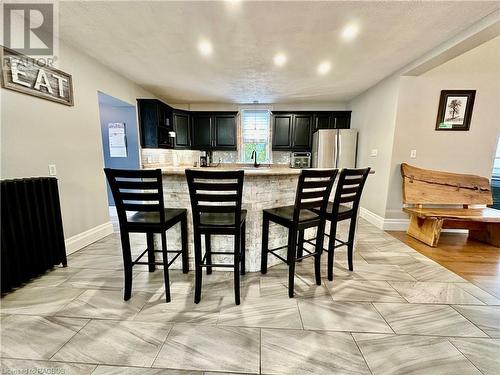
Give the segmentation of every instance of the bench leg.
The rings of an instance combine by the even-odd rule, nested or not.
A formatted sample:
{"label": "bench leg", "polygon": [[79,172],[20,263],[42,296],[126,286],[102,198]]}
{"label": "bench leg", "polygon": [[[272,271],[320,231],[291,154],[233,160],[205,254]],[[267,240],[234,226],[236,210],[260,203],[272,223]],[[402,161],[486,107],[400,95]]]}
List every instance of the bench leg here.
{"label": "bench leg", "polygon": [[443,219],[435,218],[420,218],[415,215],[411,215],[409,228],[408,229],[407,234],[419,240],[432,247],[436,247],[439,240],[440,235],[443,223]]}
{"label": "bench leg", "polygon": [[496,247],[500,247],[500,224],[486,224],[483,229],[473,230],[469,229],[469,238],[479,241],[488,243]]}

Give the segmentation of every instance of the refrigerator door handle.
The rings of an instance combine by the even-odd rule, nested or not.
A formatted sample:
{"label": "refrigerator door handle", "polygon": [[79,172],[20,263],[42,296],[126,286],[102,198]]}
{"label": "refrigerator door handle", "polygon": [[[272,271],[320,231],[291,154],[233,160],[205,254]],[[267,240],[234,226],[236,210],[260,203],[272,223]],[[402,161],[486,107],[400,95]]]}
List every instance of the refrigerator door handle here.
{"label": "refrigerator door handle", "polygon": [[341,135],[340,130],[337,130],[336,133],[336,153],[335,157],[336,161],[335,164],[335,168],[338,168],[339,166],[339,160],[341,156]]}

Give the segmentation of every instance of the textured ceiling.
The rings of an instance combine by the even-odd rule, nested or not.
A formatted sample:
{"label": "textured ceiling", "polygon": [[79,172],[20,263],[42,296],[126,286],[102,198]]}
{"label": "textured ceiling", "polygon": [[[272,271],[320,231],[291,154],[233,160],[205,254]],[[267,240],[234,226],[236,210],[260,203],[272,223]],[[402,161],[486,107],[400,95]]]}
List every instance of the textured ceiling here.
{"label": "textured ceiling", "polygon": [[[343,101],[348,100],[500,7],[498,2],[358,2],[186,2],[60,2],[60,37],[135,82],[172,103],[221,102],[249,103],[253,101],[277,103]],[[345,42],[340,37],[343,27],[353,21],[361,27],[359,35],[353,42]],[[214,53],[209,57],[200,56],[196,45],[203,39],[211,40]],[[317,75],[317,65],[324,60],[331,60],[332,70],[325,76]],[[273,57],[278,51],[288,55],[288,61],[281,69],[274,66]]]}

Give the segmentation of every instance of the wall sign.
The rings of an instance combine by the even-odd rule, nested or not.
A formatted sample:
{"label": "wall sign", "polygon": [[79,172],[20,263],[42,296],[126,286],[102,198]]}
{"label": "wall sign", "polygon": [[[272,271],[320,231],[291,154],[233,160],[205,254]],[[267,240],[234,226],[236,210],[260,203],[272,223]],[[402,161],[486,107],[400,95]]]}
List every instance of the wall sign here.
{"label": "wall sign", "polygon": [[54,68],[45,66],[34,59],[7,48],[3,46],[1,59],[2,67],[2,87],[8,89],[45,99],[71,106],[74,106],[72,79],[71,75]]}
{"label": "wall sign", "polygon": [[108,135],[109,143],[110,157],[127,157],[126,133],[125,128],[125,123],[108,123]]}

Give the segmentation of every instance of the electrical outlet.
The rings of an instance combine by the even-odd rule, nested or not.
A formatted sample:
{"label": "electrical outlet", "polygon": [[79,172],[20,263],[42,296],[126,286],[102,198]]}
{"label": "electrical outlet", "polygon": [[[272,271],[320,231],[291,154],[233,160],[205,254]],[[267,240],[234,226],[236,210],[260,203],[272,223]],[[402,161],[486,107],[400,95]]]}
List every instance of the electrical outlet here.
{"label": "electrical outlet", "polygon": [[49,166],[48,164],[49,176],[56,176],[57,174],[56,165],[54,164],[50,164]]}
{"label": "electrical outlet", "polygon": [[376,157],[378,154],[378,150],[376,149],[372,149],[371,152],[371,157]]}
{"label": "electrical outlet", "polygon": [[411,158],[415,159],[417,156],[417,150],[414,149],[410,151],[410,158]]}

